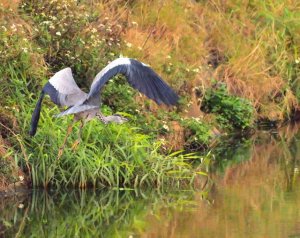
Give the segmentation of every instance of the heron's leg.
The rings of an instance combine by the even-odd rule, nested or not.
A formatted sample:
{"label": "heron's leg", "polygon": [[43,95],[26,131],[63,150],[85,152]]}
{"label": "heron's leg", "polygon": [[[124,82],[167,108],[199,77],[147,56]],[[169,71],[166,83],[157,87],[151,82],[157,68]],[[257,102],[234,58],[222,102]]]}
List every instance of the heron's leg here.
{"label": "heron's leg", "polygon": [[82,120],[80,120],[80,125],[78,135],[78,139],[73,143],[72,148],[74,150],[75,150],[80,142],[81,142],[82,138],[82,129],[84,125],[84,121]]}
{"label": "heron's leg", "polygon": [[67,139],[71,133],[73,129],[73,127],[76,121],[75,122],[74,120],[72,124],[68,126],[66,135],[65,137],[62,145],[59,149],[59,150],[58,154],[57,159],[60,159],[63,153],[66,143]]}

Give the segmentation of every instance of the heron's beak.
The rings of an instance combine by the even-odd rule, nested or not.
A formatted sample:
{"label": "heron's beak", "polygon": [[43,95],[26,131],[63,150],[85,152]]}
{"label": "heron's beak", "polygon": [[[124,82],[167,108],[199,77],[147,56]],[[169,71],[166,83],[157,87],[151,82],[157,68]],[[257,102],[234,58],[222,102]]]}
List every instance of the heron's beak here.
{"label": "heron's beak", "polygon": [[118,114],[117,114],[112,115],[116,118],[118,119],[114,121],[117,123],[120,124],[127,122],[129,119],[128,119]]}

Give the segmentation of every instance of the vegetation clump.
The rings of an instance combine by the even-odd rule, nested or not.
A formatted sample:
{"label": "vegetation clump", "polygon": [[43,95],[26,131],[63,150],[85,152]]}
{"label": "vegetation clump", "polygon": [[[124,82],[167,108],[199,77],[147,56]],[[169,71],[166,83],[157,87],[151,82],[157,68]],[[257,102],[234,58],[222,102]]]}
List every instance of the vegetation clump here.
{"label": "vegetation clump", "polygon": [[186,119],[181,121],[181,123],[185,129],[185,149],[188,151],[202,151],[208,148],[209,145],[212,138],[211,127],[211,126],[203,122],[197,118],[189,118],[191,119]]}
{"label": "vegetation clump", "polygon": [[252,126],[254,118],[254,108],[248,100],[235,96],[228,94],[225,84],[221,84],[205,92],[201,106],[201,109],[207,113],[216,113],[216,118],[218,122],[223,128],[244,130]]}

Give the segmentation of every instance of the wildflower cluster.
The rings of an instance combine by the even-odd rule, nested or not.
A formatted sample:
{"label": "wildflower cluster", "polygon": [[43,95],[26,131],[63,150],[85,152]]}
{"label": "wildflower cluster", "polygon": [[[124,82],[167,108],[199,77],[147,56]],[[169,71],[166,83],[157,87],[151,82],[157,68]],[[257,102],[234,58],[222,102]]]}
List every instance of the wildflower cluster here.
{"label": "wildflower cluster", "polygon": [[21,72],[25,73],[29,75],[33,78],[39,77],[44,71],[44,62],[43,57],[36,49],[37,46],[35,44],[32,40],[32,35],[29,24],[25,24],[21,19],[16,17],[17,13],[13,11],[13,9],[5,7],[2,5],[0,5],[0,59],[1,63],[0,72],[1,77],[0,80],[2,86],[0,90],[0,94],[4,96],[11,90],[12,85],[10,83],[6,84],[4,82],[9,82],[13,70],[15,74],[21,74]]}
{"label": "wildflower cluster", "polygon": [[96,72],[115,55],[114,50],[120,47],[120,43],[119,36],[123,28],[120,24],[113,24],[113,19],[106,17],[100,11],[93,11],[93,15],[90,11],[98,6],[77,3],[77,1],[68,0],[54,1],[24,1],[21,7],[26,14],[31,16],[35,23],[36,28],[34,37],[44,51],[46,61],[51,67],[53,71],[59,70],[63,67],[68,66],[72,67],[76,76],[81,79],[87,78],[92,79]]}

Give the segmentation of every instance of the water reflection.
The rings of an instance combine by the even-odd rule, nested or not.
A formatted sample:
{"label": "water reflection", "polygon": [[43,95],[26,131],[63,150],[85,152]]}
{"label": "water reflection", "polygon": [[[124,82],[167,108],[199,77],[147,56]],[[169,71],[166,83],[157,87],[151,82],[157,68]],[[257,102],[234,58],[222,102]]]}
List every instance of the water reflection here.
{"label": "water reflection", "polygon": [[193,193],[188,191],[179,194],[174,192],[167,196],[156,192],[102,190],[100,191],[74,191],[56,192],[34,191],[29,195],[7,199],[2,199],[0,206],[1,213],[0,218],[0,237],[128,237],[141,232],[145,230],[147,224],[146,220],[146,216],[154,211],[159,209],[164,206],[171,207],[177,207],[189,205],[191,208],[193,201]]}
{"label": "water reflection", "polygon": [[210,193],[211,206],[208,206],[199,199],[197,211],[189,212],[185,211],[181,212],[176,211],[170,216],[174,219],[169,220],[161,217],[150,226],[155,228],[144,233],[142,237],[300,237],[300,189],[299,184],[300,140],[299,125],[290,125],[276,132],[261,132],[250,138],[244,138],[239,141],[227,141],[227,148],[218,148],[216,152],[217,155],[212,175],[214,186]]}

